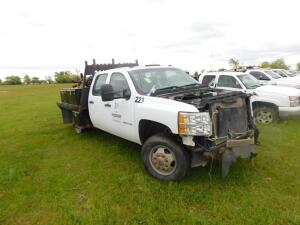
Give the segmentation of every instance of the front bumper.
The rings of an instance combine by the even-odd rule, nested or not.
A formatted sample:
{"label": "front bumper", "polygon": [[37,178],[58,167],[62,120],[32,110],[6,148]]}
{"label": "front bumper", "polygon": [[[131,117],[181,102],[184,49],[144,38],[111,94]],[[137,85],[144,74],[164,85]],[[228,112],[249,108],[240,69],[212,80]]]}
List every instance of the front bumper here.
{"label": "front bumper", "polygon": [[252,146],[253,145],[255,141],[254,136],[248,136],[242,139],[229,139],[226,141],[226,145],[224,148],[220,148],[217,152],[221,153],[222,169],[221,174],[222,172],[222,180],[225,180],[230,170],[232,164],[239,158],[251,158],[257,155],[256,151],[255,150]]}
{"label": "front bumper", "polygon": [[234,134],[234,135],[221,138],[211,139],[212,143],[214,143],[214,146],[210,149],[207,150],[216,150],[222,147],[230,148],[237,147],[241,147],[245,146],[252,145],[255,143],[255,131],[253,130],[249,130],[249,131],[242,133],[238,134]]}
{"label": "front bumper", "polygon": [[279,116],[282,117],[289,117],[300,116],[300,106],[296,107],[281,107],[277,108],[279,109]]}
{"label": "front bumper", "polygon": [[227,148],[242,147],[242,146],[253,145],[254,143],[254,137],[249,137],[245,139],[241,139],[235,140],[237,139],[231,139],[227,140],[226,145]]}
{"label": "front bumper", "polygon": [[254,130],[250,130],[244,133],[226,137],[210,139],[209,142],[212,144],[208,147],[200,146],[192,151],[192,167],[205,166],[209,161],[209,159],[217,160],[221,160],[222,164],[222,179],[224,180],[227,176],[229,172],[231,165],[239,158],[251,158],[256,156],[256,152],[252,145],[255,143],[255,134]]}

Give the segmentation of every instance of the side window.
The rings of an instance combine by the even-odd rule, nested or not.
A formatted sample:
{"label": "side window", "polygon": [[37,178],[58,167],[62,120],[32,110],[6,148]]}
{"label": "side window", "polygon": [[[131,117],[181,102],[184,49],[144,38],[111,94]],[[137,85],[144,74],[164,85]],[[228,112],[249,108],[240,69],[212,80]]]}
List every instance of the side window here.
{"label": "side window", "polygon": [[242,88],[236,78],[231,76],[225,75],[221,75],[218,80],[218,82],[217,86],[220,87],[239,88],[240,89]]}
{"label": "side window", "polygon": [[114,97],[117,98],[125,98],[129,99],[131,94],[129,86],[126,80],[126,79],[123,74],[119,73],[113,73],[111,76],[110,81],[110,85],[111,83],[114,93]]}
{"label": "side window", "polygon": [[256,78],[256,79],[261,80],[270,80],[266,75],[258,71],[251,71],[250,74]]}
{"label": "side window", "polygon": [[94,83],[93,89],[92,90],[92,94],[95,96],[99,96],[102,94],[100,93],[101,87],[104,83],[105,84],[108,74],[102,74],[98,75]]}
{"label": "side window", "polygon": [[202,80],[202,85],[203,85],[208,87],[211,82],[215,80],[216,76],[214,75],[205,75]]}

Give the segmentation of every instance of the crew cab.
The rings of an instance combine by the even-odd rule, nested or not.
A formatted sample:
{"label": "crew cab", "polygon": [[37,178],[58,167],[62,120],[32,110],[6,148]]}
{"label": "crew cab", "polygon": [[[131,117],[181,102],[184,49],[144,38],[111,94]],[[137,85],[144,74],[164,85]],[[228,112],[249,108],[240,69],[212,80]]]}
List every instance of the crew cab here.
{"label": "crew cab", "polygon": [[227,176],[230,166],[239,157],[243,158],[256,156],[256,153],[252,146],[255,140],[255,130],[250,107],[250,97],[245,93],[211,89],[201,85],[189,75],[177,68],[168,66],[154,66],[136,67],[125,67],[96,72],[92,77],[92,81],[89,86],[84,80],[81,88],[65,89],[61,91],[62,102],[57,103],[62,111],[64,122],[74,124],[78,133],[84,128],[97,128],[135,143],[142,146],[141,155],[145,168],[153,177],[163,180],[180,180],[184,178],[192,167],[204,166],[212,160],[222,159],[222,179]]}
{"label": "crew cab", "polygon": [[246,73],[250,74],[259,81],[260,84],[266,84],[283,86],[296,88],[299,89],[300,89],[300,82],[299,80],[295,80],[291,77],[283,77],[276,73],[270,70],[258,69],[250,69],[252,70],[247,70]]}
{"label": "crew cab", "polygon": [[214,88],[221,89],[236,91],[242,91],[246,93],[252,94],[251,101],[253,112],[254,119],[256,123],[260,123],[267,124],[276,121],[280,116],[281,118],[295,116],[300,116],[300,90],[294,88],[281,86],[267,85],[261,86],[257,80],[251,75],[243,73],[237,72],[216,72],[214,73],[204,73],[199,77],[199,81],[202,85],[207,86]]}

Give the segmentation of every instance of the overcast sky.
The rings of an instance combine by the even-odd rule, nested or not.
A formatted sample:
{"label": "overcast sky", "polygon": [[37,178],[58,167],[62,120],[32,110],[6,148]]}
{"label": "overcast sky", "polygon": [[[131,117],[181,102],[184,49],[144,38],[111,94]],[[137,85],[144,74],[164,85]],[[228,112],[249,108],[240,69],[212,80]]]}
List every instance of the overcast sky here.
{"label": "overcast sky", "polygon": [[74,1],[54,0],[8,0],[0,2],[0,78],[13,74],[21,76],[25,74],[43,77],[61,70],[83,70],[85,60],[91,62],[94,57],[98,63],[110,62],[112,57],[117,62],[126,62],[138,59],[141,65],[150,63],[169,64],[191,71],[224,67],[228,67],[228,58],[238,58],[242,64],[257,64],[264,60],[271,60],[281,57],[286,59],[287,64],[293,66],[300,61],[300,32],[299,18],[300,0],[277,0],[269,1],[257,0],[230,0],[222,1],[210,0],[206,1],[192,0],[179,1],[175,0],[94,0]]}

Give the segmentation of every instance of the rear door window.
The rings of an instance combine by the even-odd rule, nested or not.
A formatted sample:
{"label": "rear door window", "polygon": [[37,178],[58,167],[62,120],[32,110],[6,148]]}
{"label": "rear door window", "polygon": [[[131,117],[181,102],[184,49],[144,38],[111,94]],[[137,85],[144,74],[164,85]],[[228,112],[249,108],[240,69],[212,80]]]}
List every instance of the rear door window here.
{"label": "rear door window", "polygon": [[101,86],[105,84],[106,82],[106,81],[108,74],[102,74],[98,75],[94,83],[93,89],[92,90],[92,94],[95,96],[101,96],[101,94],[100,89],[101,91]]}

